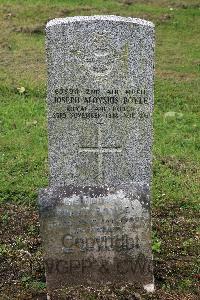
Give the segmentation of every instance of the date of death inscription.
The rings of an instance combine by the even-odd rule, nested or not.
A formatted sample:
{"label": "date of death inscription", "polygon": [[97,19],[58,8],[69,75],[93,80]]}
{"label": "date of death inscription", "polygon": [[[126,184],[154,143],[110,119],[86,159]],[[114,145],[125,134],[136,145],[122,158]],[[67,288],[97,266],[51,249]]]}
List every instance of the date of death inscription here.
{"label": "date of death inscription", "polygon": [[133,118],[138,117],[142,119],[149,117],[149,96],[144,88],[134,88],[120,90],[118,89],[110,89],[106,90],[94,89],[87,89],[81,90],[78,88],[60,88],[55,90],[51,102],[51,106],[54,108],[51,117],[54,119],[99,119],[103,118],[110,119],[129,118]]}

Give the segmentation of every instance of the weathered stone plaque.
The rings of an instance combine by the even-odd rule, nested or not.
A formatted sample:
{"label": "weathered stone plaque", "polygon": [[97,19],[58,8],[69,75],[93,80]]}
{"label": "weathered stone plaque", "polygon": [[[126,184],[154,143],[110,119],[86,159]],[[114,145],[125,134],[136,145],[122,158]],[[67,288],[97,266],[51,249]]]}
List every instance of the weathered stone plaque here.
{"label": "weathered stone plaque", "polygon": [[130,186],[122,185],[116,188],[100,187],[76,187],[72,186],[62,187],[55,187],[42,190],[40,194],[41,229],[45,248],[45,259],[47,282],[50,293],[54,293],[58,289],[60,294],[62,294],[62,289],[69,285],[88,284],[88,285],[108,283],[109,282],[133,282],[138,281],[148,286],[152,281],[152,264],[150,240],[149,197],[149,190],[145,185],[139,184],[134,184]]}
{"label": "weathered stone plaque", "polygon": [[48,122],[49,146],[50,188],[42,190],[39,197],[41,222],[41,231],[44,243],[47,283],[50,295],[56,289],[78,284],[96,284],[108,282],[128,282],[139,281],[149,290],[153,290],[152,260],[150,234],[150,203],[149,188],[151,180],[152,113],[153,107],[153,71],[154,27],[152,23],[144,20],[111,16],[95,16],[91,17],[76,17],[52,20],[46,25],[46,40],[48,68]]}

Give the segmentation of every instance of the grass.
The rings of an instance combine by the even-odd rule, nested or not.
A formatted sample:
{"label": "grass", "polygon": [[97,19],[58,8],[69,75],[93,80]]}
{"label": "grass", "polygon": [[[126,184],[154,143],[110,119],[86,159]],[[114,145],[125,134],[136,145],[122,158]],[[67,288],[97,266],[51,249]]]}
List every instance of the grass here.
{"label": "grass", "polygon": [[[0,38],[0,54],[1,58],[0,69],[0,95],[1,109],[0,113],[1,147],[1,172],[0,199],[3,212],[2,225],[5,230],[10,224],[10,220],[16,224],[16,220],[12,219],[13,214],[17,219],[17,214],[10,210],[9,204],[26,216],[25,209],[30,210],[30,216],[35,215],[37,193],[38,189],[48,185],[47,136],[45,103],[46,91],[46,68],[45,61],[44,28],[46,21],[52,18],[77,15],[114,14],[144,18],[153,21],[156,25],[156,59],[155,92],[153,168],[153,220],[155,236],[154,241],[156,270],[155,275],[160,292],[155,299],[168,299],[167,293],[174,297],[169,299],[195,299],[198,292],[197,283],[199,274],[197,257],[198,251],[198,226],[200,167],[200,108],[198,95],[200,91],[199,75],[200,67],[199,48],[200,8],[199,1],[173,1],[167,0],[133,1],[129,5],[127,0],[116,1],[106,0],[66,1],[62,0],[48,1],[37,0],[19,1],[1,0],[0,7],[0,24],[2,31]],[[2,233],[6,241],[0,245],[0,256],[13,260],[17,257],[16,247],[26,248],[26,243],[19,240],[13,251],[13,238],[23,234],[23,230],[19,227],[15,232],[10,231],[9,239]],[[29,280],[22,281],[22,290],[25,285],[31,294],[30,287],[34,286],[34,290],[43,288],[42,277],[27,273],[23,276]],[[38,224],[27,222],[27,239],[38,238],[38,232],[33,229]],[[35,245],[35,250],[31,250],[37,262],[40,256]],[[12,296],[5,293],[2,299],[12,299]],[[39,271],[43,275],[43,268]],[[20,275],[16,280],[20,280]]]}

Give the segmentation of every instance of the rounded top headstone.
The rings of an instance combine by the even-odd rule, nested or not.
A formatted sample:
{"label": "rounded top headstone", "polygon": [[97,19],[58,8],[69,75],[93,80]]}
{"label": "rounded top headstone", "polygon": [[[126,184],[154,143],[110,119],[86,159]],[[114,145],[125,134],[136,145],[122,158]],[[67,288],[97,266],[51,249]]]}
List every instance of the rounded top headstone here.
{"label": "rounded top headstone", "polygon": [[56,26],[58,25],[76,22],[81,22],[100,21],[106,21],[119,22],[123,22],[141,25],[142,26],[146,26],[153,27],[155,26],[152,22],[144,20],[144,19],[128,17],[124,17],[112,15],[97,15],[93,16],[80,16],[61,18],[56,18],[51,20],[47,23],[46,28],[48,28],[52,26]]}

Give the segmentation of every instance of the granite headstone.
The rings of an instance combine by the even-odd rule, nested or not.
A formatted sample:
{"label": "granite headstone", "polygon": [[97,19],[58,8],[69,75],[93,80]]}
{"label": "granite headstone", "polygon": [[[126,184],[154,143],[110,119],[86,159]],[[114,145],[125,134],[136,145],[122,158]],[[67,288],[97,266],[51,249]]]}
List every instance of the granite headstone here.
{"label": "granite headstone", "polygon": [[107,282],[141,282],[147,290],[153,291],[154,286],[153,281],[151,243],[150,197],[152,132],[154,45],[154,27],[152,23],[144,20],[114,16],[95,16],[91,17],[75,17],[51,20],[46,26],[46,39],[48,70],[48,126],[49,148],[50,187],[41,191],[39,196],[41,231],[44,243],[47,285],[49,295],[53,295],[56,289],[64,290],[66,286],[81,284],[101,284]]}

